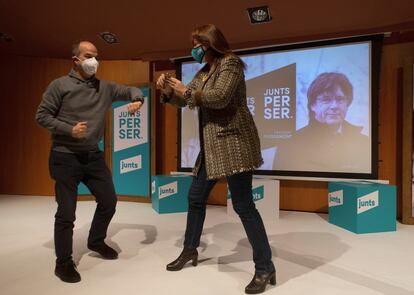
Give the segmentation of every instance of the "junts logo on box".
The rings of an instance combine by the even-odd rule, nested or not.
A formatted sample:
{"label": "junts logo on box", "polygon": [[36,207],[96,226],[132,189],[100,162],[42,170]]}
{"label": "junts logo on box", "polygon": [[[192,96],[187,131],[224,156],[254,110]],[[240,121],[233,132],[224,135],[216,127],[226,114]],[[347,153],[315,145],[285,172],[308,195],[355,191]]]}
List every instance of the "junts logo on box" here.
{"label": "junts logo on box", "polygon": [[172,195],[177,194],[178,190],[178,185],[177,181],[170,183],[159,187],[158,198],[161,199]]}
{"label": "junts logo on box", "polygon": [[357,214],[359,214],[367,211],[379,206],[379,193],[380,192],[376,191],[363,196],[358,198],[357,201]]}
{"label": "junts logo on box", "polygon": [[331,207],[343,205],[343,190],[339,190],[339,191],[330,192],[328,195],[328,199],[329,207]]}
{"label": "junts logo on box", "polygon": [[257,187],[253,189],[253,201],[256,202],[261,200],[264,199],[264,187],[263,185],[258,187]]}
{"label": "junts logo on box", "polygon": [[[264,185],[257,187],[252,190],[252,197],[254,202],[264,199]],[[231,199],[231,194],[229,190],[227,194],[227,199]]]}
{"label": "junts logo on box", "polygon": [[120,172],[121,174],[133,171],[138,170],[142,168],[142,157],[143,156],[139,155],[137,156],[136,156],[121,160],[120,163]]}

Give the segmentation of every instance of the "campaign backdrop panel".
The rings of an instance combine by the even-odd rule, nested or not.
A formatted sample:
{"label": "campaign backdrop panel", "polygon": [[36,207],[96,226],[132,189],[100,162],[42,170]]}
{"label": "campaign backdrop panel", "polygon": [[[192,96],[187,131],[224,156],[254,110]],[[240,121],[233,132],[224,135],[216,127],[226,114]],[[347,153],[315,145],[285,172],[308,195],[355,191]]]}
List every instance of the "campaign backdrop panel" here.
{"label": "campaign backdrop panel", "polygon": [[127,111],[127,102],[118,101],[113,103],[112,108],[112,141],[113,145],[112,156],[112,172],[116,193],[119,195],[150,197],[150,176],[151,172],[150,167],[150,105],[148,99],[150,96],[150,89],[147,87],[140,87],[145,97],[145,102],[138,112],[131,114]]}

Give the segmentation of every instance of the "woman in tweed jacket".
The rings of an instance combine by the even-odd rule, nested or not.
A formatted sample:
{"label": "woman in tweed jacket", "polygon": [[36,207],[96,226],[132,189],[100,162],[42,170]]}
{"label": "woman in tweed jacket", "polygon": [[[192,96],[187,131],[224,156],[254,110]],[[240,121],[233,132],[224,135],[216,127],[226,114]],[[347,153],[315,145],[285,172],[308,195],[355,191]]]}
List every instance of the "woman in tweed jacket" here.
{"label": "woman in tweed jacket", "polygon": [[200,150],[193,173],[194,177],[188,196],[189,206],[183,251],[178,258],[167,266],[167,271],[181,270],[188,261],[192,260],[193,265],[197,265],[198,253],[196,249],[199,245],[205,216],[206,204],[210,192],[219,177],[226,177],[232,197],[233,207],[238,214],[242,222],[253,250],[253,259],[255,263],[255,274],[251,282],[245,289],[246,293],[251,294],[260,293],[264,291],[268,283],[276,284],[275,269],[271,259],[272,255],[263,223],[252,199],[252,182],[253,170],[263,163],[261,155],[259,138],[255,124],[247,106],[246,95],[246,86],[244,76],[244,64],[239,57],[232,53],[225,38],[218,28],[213,25],[206,25],[195,29],[192,33],[193,46],[192,55],[199,63],[206,62],[205,66],[198,72],[190,83],[186,86],[176,79],[162,75],[157,82],[157,86],[162,90],[161,101],[181,107],[197,108],[199,117],[200,135]]}

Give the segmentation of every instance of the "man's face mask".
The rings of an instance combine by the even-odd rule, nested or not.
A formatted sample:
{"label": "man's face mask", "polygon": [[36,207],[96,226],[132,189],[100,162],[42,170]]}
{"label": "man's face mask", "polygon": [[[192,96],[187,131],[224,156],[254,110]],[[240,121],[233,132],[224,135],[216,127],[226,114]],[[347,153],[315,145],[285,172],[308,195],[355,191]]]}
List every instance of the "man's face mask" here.
{"label": "man's face mask", "polygon": [[202,63],[203,58],[205,54],[205,52],[202,46],[201,45],[197,45],[197,46],[192,48],[191,53],[192,56],[197,62]]}
{"label": "man's face mask", "polygon": [[89,58],[82,61],[81,62],[79,58],[77,58],[81,63],[82,70],[88,75],[91,76],[95,75],[97,71],[99,64],[95,57],[91,57],[93,58]]}

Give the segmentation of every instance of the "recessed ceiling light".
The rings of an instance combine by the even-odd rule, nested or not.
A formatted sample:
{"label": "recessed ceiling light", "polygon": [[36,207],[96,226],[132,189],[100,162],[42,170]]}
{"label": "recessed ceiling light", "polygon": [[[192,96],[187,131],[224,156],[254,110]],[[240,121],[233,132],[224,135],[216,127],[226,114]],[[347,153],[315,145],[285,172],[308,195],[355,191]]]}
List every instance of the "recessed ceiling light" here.
{"label": "recessed ceiling light", "polygon": [[14,40],[14,38],[10,35],[6,33],[0,32],[0,41],[9,42],[15,41]]}
{"label": "recessed ceiling light", "polygon": [[100,36],[106,43],[110,44],[113,44],[118,43],[118,39],[117,39],[116,35],[110,32],[102,32],[98,34],[100,35]]}
{"label": "recessed ceiling light", "polygon": [[248,8],[247,11],[249,18],[250,22],[253,24],[270,22],[272,19],[270,14],[270,10],[268,6],[262,6],[260,7]]}

